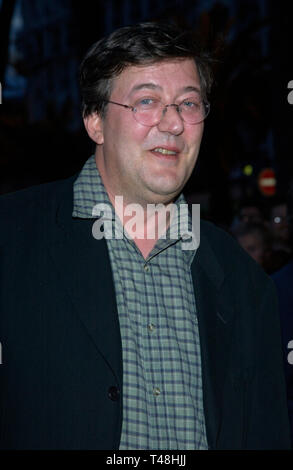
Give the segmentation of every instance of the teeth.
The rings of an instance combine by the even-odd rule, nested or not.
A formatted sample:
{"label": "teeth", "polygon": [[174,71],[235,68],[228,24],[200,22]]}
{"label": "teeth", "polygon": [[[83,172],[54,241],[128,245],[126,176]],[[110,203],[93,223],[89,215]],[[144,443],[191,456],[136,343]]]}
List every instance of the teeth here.
{"label": "teeth", "polygon": [[157,152],[162,153],[160,154],[176,155],[176,152],[174,151],[169,150],[162,148],[155,148],[154,151]]}

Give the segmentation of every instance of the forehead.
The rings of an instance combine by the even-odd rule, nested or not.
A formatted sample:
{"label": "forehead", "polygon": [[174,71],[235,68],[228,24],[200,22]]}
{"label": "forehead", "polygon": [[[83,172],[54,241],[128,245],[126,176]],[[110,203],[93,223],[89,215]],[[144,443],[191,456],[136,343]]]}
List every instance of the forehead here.
{"label": "forehead", "polygon": [[145,65],[133,66],[126,67],[119,76],[114,79],[112,87],[112,95],[126,97],[144,88],[148,88],[165,92],[176,93],[189,87],[193,87],[200,92],[200,80],[197,68],[194,60],[190,58],[184,59],[166,60]]}

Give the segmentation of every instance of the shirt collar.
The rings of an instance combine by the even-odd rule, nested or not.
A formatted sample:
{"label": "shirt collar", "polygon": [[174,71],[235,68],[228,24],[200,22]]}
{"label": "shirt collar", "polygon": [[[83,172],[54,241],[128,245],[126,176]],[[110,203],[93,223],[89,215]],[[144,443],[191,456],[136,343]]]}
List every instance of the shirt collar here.
{"label": "shirt collar", "polygon": [[92,155],[85,163],[79,175],[74,183],[73,192],[73,211],[72,216],[78,218],[97,218],[93,213],[94,207],[98,204],[106,204],[112,206],[98,170],[95,159],[95,155]]}
{"label": "shirt collar", "polygon": [[[98,218],[94,211],[94,207],[98,204],[104,204],[111,209],[111,217],[114,222],[115,218],[115,211],[110,201],[95,161],[95,155],[92,155],[85,163],[80,173],[74,183],[73,192],[73,208],[72,217],[85,219],[92,218]],[[175,201],[176,210],[175,215],[172,219],[168,230],[164,237],[159,239],[156,245],[156,250],[160,248],[160,251],[170,245],[180,241],[181,247],[189,259],[194,256],[196,249],[183,249],[182,246],[191,240],[192,228],[192,218],[183,194],[181,193]]]}

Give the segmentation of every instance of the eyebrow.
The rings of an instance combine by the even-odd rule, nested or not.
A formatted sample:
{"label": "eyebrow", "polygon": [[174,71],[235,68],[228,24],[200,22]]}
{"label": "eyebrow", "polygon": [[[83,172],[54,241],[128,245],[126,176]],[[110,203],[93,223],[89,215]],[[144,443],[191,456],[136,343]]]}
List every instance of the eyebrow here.
{"label": "eyebrow", "polygon": [[188,87],[183,87],[180,91],[181,93],[188,92],[195,92],[199,94],[201,94],[201,92],[200,88],[193,86],[186,86]]}
{"label": "eyebrow", "polygon": [[[160,90],[164,90],[163,89],[161,86],[151,82],[146,82],[148,83],[142,83],[134,86],[131,90],[129,94],[130,95],[133,93],[142,89]],[[195,92],[199,94],[201,94],[201,92],[199,88],[194,86],[188,86],[184,87],[179,90],[179,94],[181,94],[187,92]]]}
{"label": "eyebrow", "polygon": [[146,82],[148,83],[142,83],[135,86],[131,89],[130,94],[132,94],[134,92],[145,88],[150,89],[158,89],[162,90],[162,87],[151,82]]}

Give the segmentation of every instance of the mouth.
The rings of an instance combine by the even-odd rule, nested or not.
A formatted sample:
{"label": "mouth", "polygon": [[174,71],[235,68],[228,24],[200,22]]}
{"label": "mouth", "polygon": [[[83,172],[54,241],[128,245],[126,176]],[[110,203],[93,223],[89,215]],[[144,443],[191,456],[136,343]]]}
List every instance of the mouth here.
{"label": "mouth", "polygon": [[180,151],[178,148],[172,147],[155,147],[154,149],[150,150],[151,153],[157,157],[167,160],[175,160],[178,158]]}

